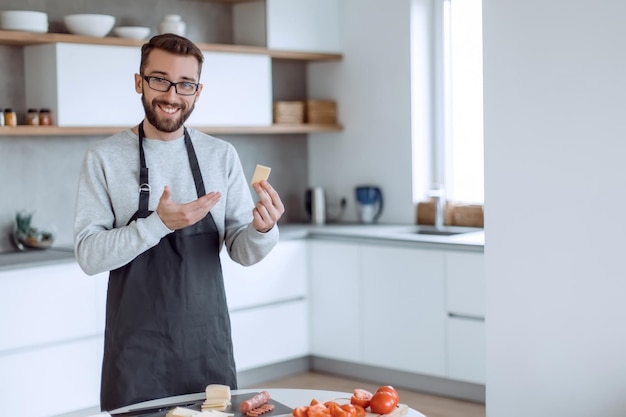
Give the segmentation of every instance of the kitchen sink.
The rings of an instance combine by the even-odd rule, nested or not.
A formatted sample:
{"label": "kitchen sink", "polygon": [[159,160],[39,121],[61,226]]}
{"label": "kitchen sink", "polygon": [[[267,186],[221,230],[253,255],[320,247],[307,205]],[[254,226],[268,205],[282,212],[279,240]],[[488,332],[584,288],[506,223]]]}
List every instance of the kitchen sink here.
{"label": "kitchen sink", "polygon": [[452,236],[467,233],[480,231],[484,230],[481,228],[470,227],[452,226],[446,226],[439,228],[432,226],[419,226],[411,233],[422,235],[445,236]]}

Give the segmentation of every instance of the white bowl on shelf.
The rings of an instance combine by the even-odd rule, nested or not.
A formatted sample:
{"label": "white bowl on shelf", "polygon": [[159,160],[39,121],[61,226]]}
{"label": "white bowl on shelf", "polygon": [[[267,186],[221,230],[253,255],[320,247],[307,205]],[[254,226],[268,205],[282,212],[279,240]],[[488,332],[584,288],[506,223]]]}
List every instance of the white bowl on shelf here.
{"label": "white bowl on shelf", "polygon": [[150,33],[150,28],[141,26],[118,26],[113,29],[114,34],[118,36],[118,37],[137,40],[143,40],[147,38]]}
{"label": "white bowl on shelf", "polygon": [[114,25],[116,20],[115,16],[100,14],[73,14],[64,16],[64,23],[67,28],[72,34],[96,37],[104,37],[110,32]]}
{"label": "white bowl on shelf", "polygon": [[2,11],[0,14],[0,29],[7,30],[25,31],[41,33],[48,31],[48,17],[47,13],[34,11],[16,10],[9,11]]}

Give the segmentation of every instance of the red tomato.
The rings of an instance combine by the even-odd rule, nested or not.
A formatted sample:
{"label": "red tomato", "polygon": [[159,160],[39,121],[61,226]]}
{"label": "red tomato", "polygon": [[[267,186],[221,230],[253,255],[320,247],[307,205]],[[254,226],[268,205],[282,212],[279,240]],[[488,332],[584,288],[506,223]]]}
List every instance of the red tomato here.
{"label": "red tomato", "polygon": [[353,417],[365,417],[366,415],[366,413],[365,408],[359,405],[353,404],[354,407],[356,411],[355,412],[355,416]]}
{"label": "red tomato", "polygon": [[316,405],[319,404],[318,400],[314,399],[312,399],[310,403],[311,407],[312,405]]}
{"label": "red tomato", "polygon": [[394,410],[397,406],[397,402],[393,394],[389,392],[384,391],[380,391],[375,393],[372,397],[370,403],[370,408],[373,413],[380,414],[387,414]]}
{"label": "red tomato", "polygon": [[358,405],[364,408],[369,407],[371,398],[372,398],[372,393],[366,390],[362,389],[355,389],[351,398],[350,402],[354,405]]}
{"label": "red tomato", "polygon": [[385,385],[387,386],[382,386],[378,388],[376,392],[387,392],[391,393],[394,397],[396,401],[396,406],[399,402],[399,395],[397,391],[391,386],[389,385]]}
{"label": "red tomato", "polygon": [[307,412],[307,416],[310,417],[330,417],[331,415],[329,409],[324,405],[314,400],[316,404],[309,406]]}
{"label": "red tomato", "polygon": [[292,415],[295,417],[307,417],[308,406],[303,406],[295,408],[292,412]]}
{"label": "red tomato", "polygon": [[337,403],[331,403],[329,407],[331,417],[347,417],[347,414],[345,410],[340,407]]}
{"label": "red tomato", "polygon": [[356,409],[354,405],[350,404],[344,404],[340,406],[346,413],[346,417],[356,417]]}
{"label": "red tomato", "polygon": [[339,404],[335,401],[330,400],[332,401],[327,401],[323,403],[326,407],[331,408],[332,404],[333,405],[339,406]]}

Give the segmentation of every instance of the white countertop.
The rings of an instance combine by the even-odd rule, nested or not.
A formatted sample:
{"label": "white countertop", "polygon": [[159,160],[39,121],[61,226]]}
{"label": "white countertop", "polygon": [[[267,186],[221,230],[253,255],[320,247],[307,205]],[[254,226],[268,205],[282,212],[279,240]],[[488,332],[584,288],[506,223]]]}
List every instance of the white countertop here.
{"label": "white countertop", "polygon": [[[270,394],[271,398],[291,408],[294,408],[310,404],[311,400],[315,399],[321,403],[331,400],[335,400],[341,398],[349,398],[351,394],[343,392],[320,390],[294,389],[257,388],[259,389],[236,390],[232,391],[232,395],[247,393],[252,393],[267,390]],[[205,399],[205,392],[200,393],[184,395],[148,401],[110,411],[111,415],[123,413],[128,413],[134,410],[157,407],[186,402],[196,402]],[[417,411],[410,408],[406,417],[426,417]]]}
{"label": "white countertop", "polygon": [[[280,240],[287,240],[311,238],[332,239],[345,239],[356,241],[392,242],[417,245],[423,247],[480,251],[484,251],[485,235],[483,230],[464,228],[457,229],[478,230],[450,236],[419,234],[415,232],[425,226],[410,225],[374,224],[370,225],[358,224],[331,224],[318,226],[309,224],[286,224],[280,226]],[[12,252],[0,253],[0,271],[28,267],[33,267],[66,262],[71,262],[75,260],[73,248],[52,248],[43,250],[31,250],[24,252]]]}

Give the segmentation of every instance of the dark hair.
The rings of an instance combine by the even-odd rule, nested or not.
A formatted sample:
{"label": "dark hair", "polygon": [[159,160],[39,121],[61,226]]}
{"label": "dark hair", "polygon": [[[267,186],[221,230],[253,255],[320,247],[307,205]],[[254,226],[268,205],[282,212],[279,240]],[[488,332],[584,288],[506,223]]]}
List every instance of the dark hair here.
{"label": "dark hair", "polygon": [[146,43],[142,46],[141,51],[140,73],[142,74],[147,64],[150,53],[155,49],[159,49],[173,54],[185,56],[192,56],[197,59],[199,66],[199,71],[198,76],[200,76],[204,59],[204,56],[200,49],[192,42],[186,38],[172,33],[163,34],[154,36]]}

